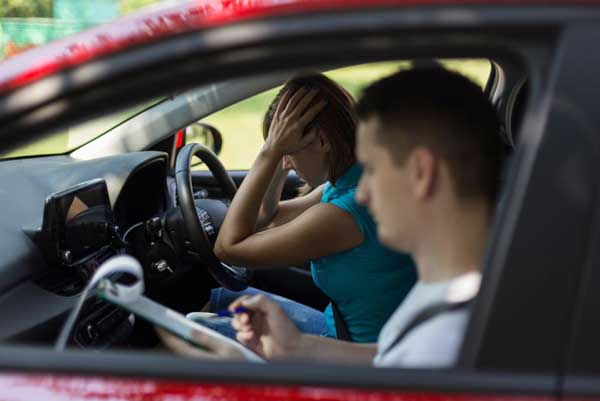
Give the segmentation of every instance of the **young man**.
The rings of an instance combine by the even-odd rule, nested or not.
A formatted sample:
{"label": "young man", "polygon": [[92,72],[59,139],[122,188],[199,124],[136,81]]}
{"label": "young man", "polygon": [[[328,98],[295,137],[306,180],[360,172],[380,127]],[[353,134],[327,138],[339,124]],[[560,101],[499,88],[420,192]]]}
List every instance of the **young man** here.
{"label": "young man", "polygon": [[[373,363],[377,366],[438,367],[452,366],[457,358],[468,316],[466,308],[451,308],[415,325],[415,321],[422,312],[438,305],[444,306],[471,298],[478,289],[478,268],[482,259],[497,195],[501,161],[501,147],[495,113],[480,88],[460,75],[438,68],[434,69],[404,71],[377,82],[367,88],[357,108],[361,119],[358,129],[357,155],[364,168],[356,199],[367,206],[378,224],[378,234],[381,242],[394,249],[410,253],[416,262],[419,281],[383,328],[377,344],[356,344],[300,333],[277,304],[262,296],[242,297],[230,305],[231,311],[240,306],[248,308],[251,312],[237,315],[232,322],[239,341],[267,359],[294,359]],[[218,354],[232,356],[232,351],[198,338]]]}

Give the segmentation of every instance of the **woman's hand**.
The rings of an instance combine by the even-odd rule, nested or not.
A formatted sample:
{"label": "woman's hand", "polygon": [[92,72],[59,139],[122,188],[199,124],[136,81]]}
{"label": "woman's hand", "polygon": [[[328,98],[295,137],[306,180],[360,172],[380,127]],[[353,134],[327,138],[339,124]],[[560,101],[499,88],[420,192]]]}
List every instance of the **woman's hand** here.
{"label": "woman's hand", "polygon": [[233,328],[237,331],[237,340],[265,359],[277,359],[294,357],[302,336],[299,330],[280,307],[280,306],[264,295],[243,296],[232,303],[229,308],[233,312],[239,307],[243,307],[251,311],[249,313],[235,314],[232,323]]}
{"label": "woman's hand", "polygon": [[310,107],[307,107],[319,92],[315,89],[308,90],[305,88],[301,88],[294,92],[288,91],[279,102],[270,127],[268,136],[263,148],[274,152],[279,157],[297,152],[312,143],[316,139],[317,129],[312,129],[304,136],[305,129],[325,106],[328,102],[321,100]]}
{"label": "woman's hand", "polygon": [[244,355],[235,347],[230,344],[217,340],[211,336],[198,331],[193,331],[192,336],[195,342],[204,346],[206,350],[193,345],[186,341],[172,334],[161,328],[156,327],[156,332],[166,347],[175,353],[182,356],[203,359],[214,359],[245,360]]}

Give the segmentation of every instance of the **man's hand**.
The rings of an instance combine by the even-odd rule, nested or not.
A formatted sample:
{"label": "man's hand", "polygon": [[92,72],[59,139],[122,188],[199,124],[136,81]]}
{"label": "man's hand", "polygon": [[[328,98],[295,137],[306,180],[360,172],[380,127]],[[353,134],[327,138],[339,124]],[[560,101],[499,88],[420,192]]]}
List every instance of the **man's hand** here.
{"label": "man's hand", "polygon": [[205,350],[193,345],[186,341],[172,334],[161,328],[156,327],[156,331],[159,337],[165,346],[175,353],[183,356],[204,359],[216,359],[243,360],[245,359],[243,355],[238,349],[231,345],[217,340],[213,337],[198,331],[193,331],[192,336],[194,341],[207,349]]}
{"label": "man's hand", "polygon": [[279,359],[295,357],[302,335],[278,304],[263,295],[245,296],[238,299],[231,304],[229,308],[232,312],[241,306],[251,311],[247,313],[235,314],[232,325],[237,331],[237,340],[266,359]]}

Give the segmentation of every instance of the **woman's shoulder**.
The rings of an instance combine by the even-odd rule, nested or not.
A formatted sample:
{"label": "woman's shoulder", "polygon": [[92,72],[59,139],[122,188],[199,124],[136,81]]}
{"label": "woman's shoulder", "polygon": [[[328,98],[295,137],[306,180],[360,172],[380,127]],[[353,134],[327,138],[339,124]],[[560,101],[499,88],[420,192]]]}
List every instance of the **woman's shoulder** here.
{"label": "woman's shoulder", "polygon": [[337,189],[328,182],[323,188],[323,193],[321,199],[321,203],[330,203],[340,207],[344,209],[352,214],[359,211],[361,206],[357,203],[355,199],[356,187],[348,188],[341,190]]}
{"label": "woman's shoulder", "polygon": [[367,208],[357,202],[355,198],[356,187],[344,189],[344,192],[331,190],[331,187],[324,187],[321,203],[327,203],[335,206],[350,214],[359,227],[362,233],[367,237],[372,237],[375,233],[375,224],[369,214]]}

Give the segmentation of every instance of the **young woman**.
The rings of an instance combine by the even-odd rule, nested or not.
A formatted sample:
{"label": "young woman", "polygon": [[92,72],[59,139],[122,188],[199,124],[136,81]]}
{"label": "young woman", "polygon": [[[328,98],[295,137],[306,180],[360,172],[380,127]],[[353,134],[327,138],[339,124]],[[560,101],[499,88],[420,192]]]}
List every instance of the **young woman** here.
{"label": "young woman", "polygon": [[[378,243],[375,224],[364,207],[357,204],[354,197],[361,172],[354,153],[357,118],[352,98],[345,90],[323,75],[314,74],[297,77],[287,82],[275,99],[265,117],[263,127],[265,142],[248,174],[232,202],[215,245],[215,254],[226,263],[258,269],[300,266],[310,261],[313,280],[332,301],[324,313],[281,297],[272,296],[303,332],[341,338],[357,342],[374,342],[387,319],[404,298],[416,280],[415,268],[409,256],[385,249]],[[279,201],[288,169],[294,169],[313,191],[289,201]],[[210,311],[222,310],[243,293],[218,288],[211,293]],[[214,328],[234,338],[235,332],[227,325],[217,324]],[[250,288],[242,294],[255,294],[260,291]]]}

